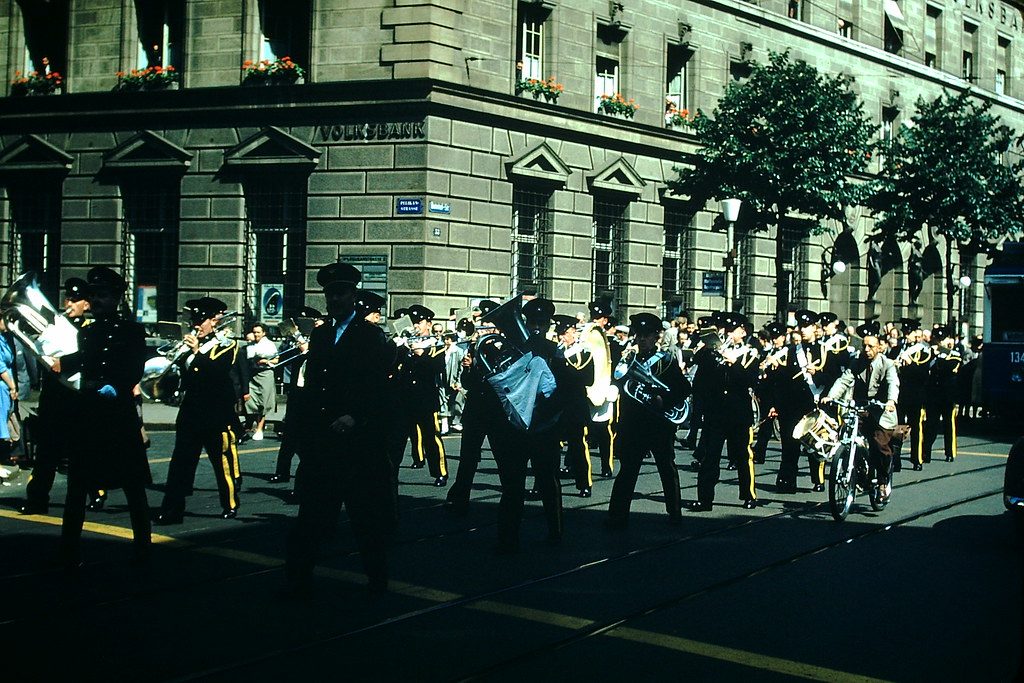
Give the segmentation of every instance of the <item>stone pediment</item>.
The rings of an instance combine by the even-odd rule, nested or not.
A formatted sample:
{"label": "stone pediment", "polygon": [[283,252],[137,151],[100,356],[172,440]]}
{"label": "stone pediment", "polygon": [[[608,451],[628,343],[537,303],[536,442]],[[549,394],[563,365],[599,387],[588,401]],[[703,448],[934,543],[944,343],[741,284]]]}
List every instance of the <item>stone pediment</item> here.
{"label": "stone pediment", "polygon": [[279,128],[271,126],[266,128],[259,133],[247,139],[225,153],[225,167],[239,169],[269,165],[314,168],[319,162],[322,152]]}
{"label": "stone pediment", "polygon": [[107,170],[128,169],[126,170],[160,169],[166,170],[175,169],[183,171],[191,164],[193,154],[151,131],[144,130],[129,139],[104,156],[103,167]]}
{"label": "stone pediment", "polygon": [[0,153],[0,171],[6,172],[35,171],[57,171],[66,172],[72,168],[73,156],[53,145],[35,134],[27,134]]}
{"label": "stone pediment", "polygon": [[632,166],[624,158],[620,157],[587,177],[592,191],[601,191],[625,194],[637,197],[642,193],[643,189],[647,184]]}
{"label": "stone pediment", "polygon": [[507,173],[510,179],[537,181],[561,185],[565,184],[571,173],[570,169],[546,143],[542,143],[506,163]]}

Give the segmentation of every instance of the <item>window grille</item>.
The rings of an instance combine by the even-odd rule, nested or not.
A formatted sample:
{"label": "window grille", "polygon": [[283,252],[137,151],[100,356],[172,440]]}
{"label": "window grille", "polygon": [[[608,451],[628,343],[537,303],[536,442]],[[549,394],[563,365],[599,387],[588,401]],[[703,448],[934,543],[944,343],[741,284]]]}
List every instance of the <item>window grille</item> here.
{"label": "window grille", "polygon": [[157,312],[160,320],[176,320],[178,316],[177,293],[178,288],[179,214],[180,195],[178,178],[165,177],[137,177],[122,183],[124,234],[123,251],[124,275],[128,285],[128,295],[133,303],[139,286],[157,286]]}
{"label": "window grille", "polygon": [[245,182],[246,220],[246,285],[251,311],[260,311],[260,284],[284,284],[283,311],[286,316],[295,316],[304,303],[305,291],[305,256],[306,178],[282,178],[276,173],[273,178],[251,177]]}
{"label": "window grille", "polygon": [[924,36],[925,64],[932,68],[939,68],[939,56],[942,50],[942,9],[929,5],[926,9],[926,18]]}
{"label": "window grille", "polygon": [[597,197],[594,201],[594,234],[592,248],[592,266],[593,298],[597,300],[606,297],[610,292],[615,303],[622,303],[622,296],[625,285],[625,268],[623,253],[627,224],[626,214],[628,207],[628,201]]}
{"label": "window grille", "polygon": [[690,226],[691,216],[676,209],[666,207],[664,215],[664,246],[662,264],[662,302],[680,301],[684,291],[683,277],[685,272],[684,253]]}
{"label": "window grille", "polygon": [[11,210],[12,228],[10,232],[10,255],[11,281],[20,275],[30,271],[36,272],[42,292],[52,301],[57,301],[62,288],[62,282],[60,277],[61,209],[60,180],[31,177],[20,181],[11,182],[7,188]]}
{"label": "window grille", "polygon": [[547,244],[551,231],[551,213],[550,205],[552,193],[519,187],[514,189],[513,204],[512,248],[512,295],[532,290],[539,296],[544,296],[545,289],[547,253]]}

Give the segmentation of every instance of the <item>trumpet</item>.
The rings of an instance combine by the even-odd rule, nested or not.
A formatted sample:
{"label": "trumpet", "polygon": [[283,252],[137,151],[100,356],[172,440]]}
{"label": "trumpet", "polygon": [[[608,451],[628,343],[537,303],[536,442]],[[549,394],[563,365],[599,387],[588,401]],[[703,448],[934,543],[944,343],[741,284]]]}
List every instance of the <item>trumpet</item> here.
{"label": "trumpet", "polygon": [[[162,400],[173,396],[178,387],[179,381],[170,382],[169,373],[177,378],[178,368],[178,362],[191,352],[182,335],[182,339],[167,344],[157,349],[158,356],[151,359],[145,365],[143,376],[140,381],[140,389],[146,398]],[[219,315],[212,334],[217,335],[240,315],[236,310]],[[195,325],[188,334],[193,334],[198,331],[199,327]]]}

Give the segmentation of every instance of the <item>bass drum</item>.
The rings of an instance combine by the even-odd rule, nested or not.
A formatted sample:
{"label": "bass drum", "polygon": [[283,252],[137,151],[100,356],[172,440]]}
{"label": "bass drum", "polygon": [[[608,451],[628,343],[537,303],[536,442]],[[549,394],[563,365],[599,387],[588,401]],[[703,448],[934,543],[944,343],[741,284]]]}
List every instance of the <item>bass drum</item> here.
{"label": "bass drum", "polygon": [[163,356],[156,356],[146,361],[144,368],[144,373],[139,385],[142,394],[146,399],[158,401],[172,405],[179,403],[180,371],[177,365],[173,364]]}

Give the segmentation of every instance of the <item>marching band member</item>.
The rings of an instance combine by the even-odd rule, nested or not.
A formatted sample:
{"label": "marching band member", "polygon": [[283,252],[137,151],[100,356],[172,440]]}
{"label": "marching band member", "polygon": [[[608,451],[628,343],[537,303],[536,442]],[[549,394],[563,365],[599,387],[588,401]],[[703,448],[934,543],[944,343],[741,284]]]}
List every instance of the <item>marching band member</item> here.
{"label": "marching band member", "polygon": [[[519,530],[524,507],[527,466],[532,465],[536,486],[541,498],[548,528],[548,543],[560,544],[562,536],[562,503],[558,480],[559,440],[557,427],[558,414],[563,404],[561,389],[566,386],[567,367],[564,360],[555,356],[555,343],[545,339],[555,306],[547,299],[537,298],[527,301],[518,313],[524,320],[528,336],[521,351],[543,361],[549,371],[547,379],[553,387],[544,400],[540,394],[536,395],[527,430],[511,425],[503,430],[505,438],[491,439],[492,449],[498,469],[501,486],[498,517],[498,542],[493,551],[500,555],[517,553],[519,549]],[[541,390],[545,379],[539,379],[538,385],[529,384],[525,390]],[[541,374],[531,361],[530,370],[534,377]]]}
{"label": "marching band member", "polygon": [[767,445],[774,433],[778,418],[774,414],[770,414],[769,398],[773,390],[769,384],[777,377],[771,370],[772,365],[783,358],[788,351],[786,346],[787,330],[786,326],[779,322],[768,322],[764,328],[764,332],[769,341],[770,346],[766,351],[760,365],[762,371],[756,393],[759,401],[762,405],[761,413],[764,417],[756,430],[755,441],[753,448],[755,464],[764,464],[766,460]]}
{"label": "marching band member", "polygon": [[[905,319],[903,323],[908,345],[896,360],[900,384],[900,394],[898,408],[899,423],[910,426],[910,458],[914,471],[923,470],[923,447],[925,436],[925,411],[924,406],[928,389],[929,372],[933,356],[932,346],[924,342],[919,320]],[[901,458],[902,443],[897,441],[894,450],[894,469]]]}
{"label": "marching band member", "polygon": [[720,477],[720,467],[723,444],[727,446],[729,461],[736,464],[739,481],[739,497],[745,509],[753,509],[756,505],[755,476],[752,450],[754,415],[752,408],[752,389],[756,385],[759,372],[757,351],[745,343],[748,322],[744,316],[736,313],[722,315],[721,323],[726,335],[723,345],[717,349],[705,345],[694,357],[706,387],[704,424],[699,449],[702,455],[697,484],[698,500],[687,505],[690,510],[698,512],[712,511],[716,486]]}
{"label": "marching band member", "polygon": [[[462,369],[459,382],[466,393],[462,417],[463,430],[461,434],[460,455],[455,480],[446,497],[446,510],[455,514],[462,515],[467,514],[473,480],[480,463],[483,440],[488,438],[493,452],[495,441],[502,439],[510,427],[497,397],[485,378],[480,363],[475,361],[475,350],[472,346],[461,361]],[[480,303],[481,316],[485,315],[498,306],[494,301],[485,300]],[[495,328],[483,328],[481,332],[493,332]]]}
{"label": "marching band member", "polygon": [[554,315],[555,333],[558,337],[557,354],[575,373],[565,373],[567,384],[561,392],[565,402],[559,426],[561,439],[567,444],[566,461],[568,472],[574,479],[580,496],[586,498],[592,495],[593,475],[589,451],[586,441],[586,431],[590,413],[586,387],[593,384],[595,371],[591,354],[577,339],[577,318],[565,315]]}
{"label": "marching band member", "polygon": [[59,371],[66,375],[81,374],[80,399],[76,404],[84,424],[103,425],[103,430],[86,430],[70,458],[66,499],[61,533],[60,562],[67,567],[77,566],[88,491],[99,489],[123,488],[129,506],[135,556],[139,560],[147,560],[151,541],[150,515],[145,488],[152,480],[132,391],[142,378],[146,355],[145,332],[140,324],[120,318],[119,309],[126,287],[125,279],[107,267],[94,267],[88,272],[86,294],[94,319],[94,323],[79,330],[79,350],[58,360]]}
{"label": "marching band member", "polygon": [[956,380],[962,361],[962,355],[954,348],[956,341],[951,329],[939,326],[931,331],[931,342],[934,347],[934,356],[931,362],[925,404],[925,425],[924,442],[922,446],[922,460],[926,463],[931,461],[931,453],[933,445],[941,427],[944,436],[945,458],[946,462],[954,462],[957,452],[956,413]]}
{"label": "marching band member", "polygon": [[[19,511],[22,515],[48,513],[49,497],[56,474],[62,463],[66,462],[77,444],[75,436],[60,427],[69,416],[79,412],[75,405],[80,397],[78,393],[58,380],[56,375],[47,368],[41,373],[40,380],[41,387],[37,409],[38,421],[34,436],[37,443],[37,450],[31,476],[26,486],[26,501]],[[80,330],[88,321],[85,316],[90,304],[86,296],[87,282],[80,278],[71,278],[64,282],[64,311],[70,322]]]}
{"label": "marching band member", "polygon": [[[601,463],[601,476],[607,478],[613,475],[615,456],[614,449],[616,432],[615,421],[617,395],[613,391],[602,405],[590,407],[590,417],[587,427],[587,445],[598,450]],[[605,330],[609,322],[610,306],[604,301],[593,301],[588,304],[592,323]],[[622,355],[622,345],[609,339],[610,364],[613,368]]]}
{"label": "marching band member", "polygon": [[391,444],[393,461],[397,466],[402,460],[406,443],[411,440],[412,444],[413,470],[427,466],[436,487],[447,486],[448,476],[446,457],[443,444],[440,438],[439,412],[440,408],[439,385],[444,372],[444,350],[433,335],[431,329],[434,312],[427,307],[417,304],[410,307],[407,312],[414,325],[414,335],[422,338],[413,342],[405,357],[399,361],[394,380],[396,397],[403,403],[404,415],[396,426],[397,432]]}
{"label": "marching band member", "polygon": [[355,308],[360,271],[346,263],[332,263],[319,270],[316,281],[323,287],[331,323],[315,328],[310,337],[306,381],[310,408],[301,419],[302,444],[296,484],[300,507],[295,525],[288,537],[285,568],[289,595],[307,598],[312,588],[313,573],[322,538],[335,528],[341,505],[345,504],[372,592],[385,592],[388,584],[386,553],[387,536],[393,531],[398,510],[391,465],[381,433],[387,429],[389,411],[385,383],[395,355],[395,346],[388,343],[381,329],[363,318]]}
{"label": "marching band member", "polygon": [[[803,416],[814,409],[822,390],[815,376],[824,366],[825,362],[822,348],[814,342],[815,327],[819,316],[808,309],[795,312],[796,325],[801,340],[790,344],[786,356],[777,363],[772,372],[779,373],[771,379],[772,392],[770,417],[778,416],[782,446],[782,460],[776,484],[778,493],[789,494],[797,492],[797,478],[801,449],[799,441],[793,437],[793,429]],[[813,492],[824,491],[824,462],[818,462],[808,455]]]}
{"label": "marching band member", "polygon": [[[305,381],[305,362],[308,356],[308,340],[297,343],[301,354],[290,362],[291,371],[284,417],[282,423],[283,429],[277,429],[281,440],[275,467],[275,474],[270,477],[269,483],[286,483],[290,480],[291,462],[296,453],[299,441],[298,426],[301,421],[301,415],[309,409],[306,396]],[[324,324],[324,317],[315,309],[304,307],[300,310],[299,317],[313,320],[314,328]]]}
{"label": "marching band member", "polygon": [[664,492],[666,509],[671,523],[679,523],[681,519],[681,498],[679,478],[674,462],[674,437],[676,425],[665,418],[664,411],[681,404],[689,394],[690,387],[673,355],[658,353],[657,345],[663,330],[660,318],[652,313],[640,313],[630,316],[630,328],[633,333],[637,350],[632,362],[641,364],[655,378],[667,386],[667,391],[655,393],[653,405],[646,405],[620,389],[621,410],[617,440],[620,468],[614,483],[605,527],[611,530],[621,530],[627,527],[630,507],[643,457],[649,451],[653,454]]}
{"label": "marching band member", "polygon": [[179,361],[184,395],[177,414],[175,443],[170,462],[164,496],[157,522],[164,525],[182,523],[187,496],[191,495],[197,464],[204,447],[214,471],[222,510],[221,518],[235,519],[240,504],[237,482],[241,475],[239,466],[235,430],[238,426],[236,407],[241,399],[245,399],[248,382],[242,357],[237,341],[216,334],[216,323],[227,308],[227,303],[215,298],[203,297],[186,302],[195,329],[183,338],[188,351]]}

